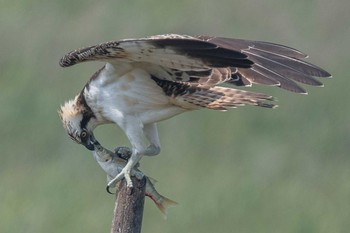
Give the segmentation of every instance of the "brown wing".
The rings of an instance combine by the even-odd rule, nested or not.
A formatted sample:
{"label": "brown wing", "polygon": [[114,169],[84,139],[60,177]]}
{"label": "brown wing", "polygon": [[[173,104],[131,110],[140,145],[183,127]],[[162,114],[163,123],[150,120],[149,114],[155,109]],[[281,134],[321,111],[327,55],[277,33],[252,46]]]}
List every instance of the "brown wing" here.
{"label": "brown wing", "polygon": [[[231,71],[225,67],[234,67],[249,68],[254,63],[247,58],[247,55],[235,50],[223,48],[209,42],[189,36],[170,34],[138,39],[129,39],[118,41],[112,41],[71,51],[60,60],[60,65],[63,67],[71,66],[81,62],[90,61],[105,61],[112,64],[129,63],[147,70],[150,74],[164,80],[185,82],[202,83],[213,85],[226,81],[226,79],[231,79]],[[213,70],[214,67],[221,69]]]}
{"label": "brown wing", "polygon": [[125,63],[132,63],[145,69],[152,75],[164,80],[197,83],[204,85],[213,86],[224,82],[244,86],[251,85],[252,83],[278,86],[287,90],[299,93],[307,93],[297,82],[315,86],[323,86],[315,77],[331,77],[328,72],[303,60],[307,55],[295,49],[286,46],[265,42],[205,36],[194,37],[173,34],[137,39],[131,39],[109,42],[72,51],[61,59],[60,65],[64,67],[73,65],[82,62],[95,60],[106,61],[112,64]]}
{"label": "brown wing", "polygon": [[212,43],[187,36],[171,35],[164,35],[138,39],[129,39],[125,40],[108,42],[93,46],[83,48],[72,51],[63,57],[60,61],[60,65],[63,67],[71,66],[81,62],[94,60],[107,61],[113,63],[123,62],[146,63],[164,67],[169,69],[192,72],[202,72],[213,67],[251,67],[252,63],[245,54],[235,50],[223,48]]}
{"label": "brown wing", "polygon": [[323,86],[323,84],[314,77],[332,77],[329,73],[323,69],[312,64],[301,60],[307,57],[307,55],[295,49],[282,45],[272,43],[257,41],[216,37],[198,36],[199,39],[215,44],[220,47],[233,50],[239,51],[247,55],[249,60],[250,60],[254,63],[250,68],[236,67],[231,67],[231,79],[227,80],[226,82],[238,85],[251,85],[251,83],[278,86],[287,90],[299,93],[308,93],[295,82],[316,86]]}

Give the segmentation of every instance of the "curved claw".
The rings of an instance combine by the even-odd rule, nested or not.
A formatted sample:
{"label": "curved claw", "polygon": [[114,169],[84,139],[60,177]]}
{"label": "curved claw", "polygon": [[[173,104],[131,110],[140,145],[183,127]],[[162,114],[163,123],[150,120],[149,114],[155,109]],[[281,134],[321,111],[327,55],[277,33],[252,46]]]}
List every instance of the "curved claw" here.
{"label": "curved claw", "polygon": [[133,186],[133,185],[130,174],[131,172],[130,170],[126,169],[125,170],[125,166],[120,173],[109,182],[107,186],[113,186],[111,185],[123,179],[124,178],[125,178],[127,185],[128,188],[132,188]]}
{"label": "curved claw", "polygon": [[110,191],[110,186],[108,185],[107,184],[106,189],[107,193],[112,194],[116,194]]}

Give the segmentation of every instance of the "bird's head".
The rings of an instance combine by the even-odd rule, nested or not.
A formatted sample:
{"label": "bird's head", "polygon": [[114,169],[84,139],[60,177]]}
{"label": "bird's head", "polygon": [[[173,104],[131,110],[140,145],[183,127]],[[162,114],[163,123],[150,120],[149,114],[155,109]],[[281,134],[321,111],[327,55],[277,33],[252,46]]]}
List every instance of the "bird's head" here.
{"label": "bird's head", "polygon": [[92,111],[91,110],[82,99],[81,96],[77,95],[74,100],[67,101],[63,106],[61,106],[58,112],[64,127],[71,139],[78,143],[83,145],[90,150],[94,150],[96,145],[98,144],[97,140],[94,138],[93,131],[96,125],[96,120]]}

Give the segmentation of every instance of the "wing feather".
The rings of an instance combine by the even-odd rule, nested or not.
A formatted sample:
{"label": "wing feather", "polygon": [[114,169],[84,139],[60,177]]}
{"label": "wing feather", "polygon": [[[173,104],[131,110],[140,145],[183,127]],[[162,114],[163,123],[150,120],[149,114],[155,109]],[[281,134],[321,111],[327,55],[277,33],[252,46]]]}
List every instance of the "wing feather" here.
{"label": "wing feather", "polygon": [[158,39],[154,38],[134,39],[108,42],[101,44],[73,51],[64,56],[60,61],[60,65],[64,67],[71,66],[81,62],[95,60],[104,60],[112,63],[117,62],[143,62],[166,67],[173,69],[184,70],[198,70],[207,69],[213,67],[226,67],[230,66],[239,67],[250,67],[253,63],[247,59],[247,56],[238,51],[222,48],[212,43],[192,38],[184,37],[186,38],[166,38]]}
{"label": "wing feather", "polygon": [[169,34],[137,39],[130,39],[108,42],[72,51],[63,57],[60,62],[61,66],[66,67],[82,62],[95,60],[108,62],[114,65],[122,63],[131,63],[148,71],[151,75],[167,81],[197,83],[203,85],[214,86],[224,82],[244,86],[255,84],[261,84],[280,87],[287,90],[299,93],[306,93],[305,89],[298,84],[299,83],[316,86],[324,85],[314,77],[332,77],[329,73],[321,68],[303,60],[308,57],[305,53],[290,47],[273,43],[259,41],[203,36],[193,37],[184,35]]}
{"label": "wing feather", "polygon": [[273,43],[238,39],[216,37],[200,36],[199,38],[227,49],[233,49],[241,52],[247,55],[249,60],[253,61],[255,63],[248,69],[238,68],[238,72],[233,73],[232,76],[233,81],[228,80],[229,83],[240,85],[251,85],[251,83],[278,86],[287,90],[299,93],[306,93],[305,89],[298,85],[296,82],[314,86],[323,86],[323,84],[314,77],[332,77],[329,73],[323,69],[317,66],[300,59],[308,58],[306,54],[300,51],[290,47]]}

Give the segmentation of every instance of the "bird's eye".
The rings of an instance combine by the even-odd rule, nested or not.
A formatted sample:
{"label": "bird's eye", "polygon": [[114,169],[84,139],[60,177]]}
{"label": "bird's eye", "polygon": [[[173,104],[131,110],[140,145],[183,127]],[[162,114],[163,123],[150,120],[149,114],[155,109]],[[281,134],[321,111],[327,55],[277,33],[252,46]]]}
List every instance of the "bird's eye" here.
{"label": "bird's eye", "polygon": [[87,136],[87,132],[84,130],[83,130],[80,135],[81,140],[82,139],[85,139]]}

